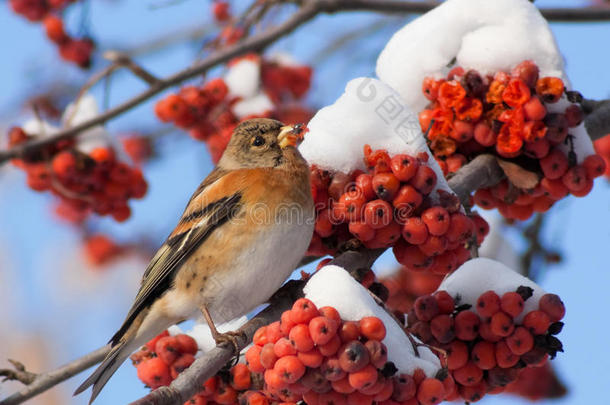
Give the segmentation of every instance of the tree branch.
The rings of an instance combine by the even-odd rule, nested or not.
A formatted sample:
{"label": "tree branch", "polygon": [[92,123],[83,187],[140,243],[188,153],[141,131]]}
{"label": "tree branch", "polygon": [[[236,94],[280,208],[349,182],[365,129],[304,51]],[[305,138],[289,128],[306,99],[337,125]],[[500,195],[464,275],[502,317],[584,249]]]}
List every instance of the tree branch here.
{"label": "tree branch", "polygon": [[34,378],[29,382],[21,381],[27,384],[22,390],[0,401],[0,405],[17,405],[41,393],[62,382],[102,361],[108,352],[110,348],[109,346],[104,346],[82,357],[48,373],[40,374],[34,374]]}
{"label": "tree branch", "polygon": [[602,100],[598,101],[584,99],[581,104],[586,115],[585,124],[588,133],[592,140],[595,140],[603,137],[610,133],[610,100]]}
{"label": "tree branch", "polygon": [[474,191],[480,188],[490,187],[496,184],[504,177],[504,173],[498,164],[496,157],[488,154],[478,156],[466,165],[461,168],[448,181],[450,187],[459,198],[463,206],[468,206],[470,194]]}
{"label": "tree branch", "polygon": [[[195,65],[166,78],[153,81],[149,88],[145,91],[88,121],[61,131],[52,136],[33,140],[5,151],[0,151],[0,165],[11,159],[23,157],[30,152],[64,139],[68,139],[76,136],[85,130],[104,123],[135,107],[166,89],[205,72],[217,65],[224,63],[237,56],[248,52],[259,51],[284,36],[289,34],[302,25],[321,13],[335,13],[345,11],[365,11],[391,13],[420,13],[428,11],[441,3],[437,1],[366,0],[306,0],[300,8],[282,24],[243,40],[235,45],[216,51]],[[610,20],[610,7],[587,8],[555,8],[541,9],[542,14],[552,21],[591,21]]]}

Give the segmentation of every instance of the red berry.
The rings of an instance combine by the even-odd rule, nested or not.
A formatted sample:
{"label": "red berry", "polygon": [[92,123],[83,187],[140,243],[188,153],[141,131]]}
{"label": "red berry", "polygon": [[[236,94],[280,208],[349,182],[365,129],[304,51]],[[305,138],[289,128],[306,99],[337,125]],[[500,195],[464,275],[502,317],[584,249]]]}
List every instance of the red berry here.
{"label": "red berry", "polygon": [[565,307],[563,303],[559,297],[555,294],[546,294],[541,297],[539,304],[539,309],[547,314],[552,322],[556,322],[561,320],[565,314]]}
{"label": "red berry", "polygon": [[319,315],[319,311],[313,302],[308,299],[304,298],[299,298],[293,305],[290,315],[293,322],[298,323],[308,323],[310,320]]}
{"label": "red berry", "polygon": [[483,376],[483,372],[474,362],[470,361],[466,365],[454,371],[452,375],[456,382],[464,386],[473,386],[477,384],[482,380]]}
{"label": "red berry", "polygon": [[304,324],[296,324],[290,331],[289,335],[289,339],[294,347],[299,351],[306,352],[310,350],[314,347],[314,343],[310,335],[308,326]]}
{"label": "red berry", "polygon": [[487,318],[491,317],[500,310],[500,298],[494,291],[490,290],[482,294],[477,300],[476,306],[476,310],[482,317]]}
{"label": "red berry", "polygon": [[397,179],[402,182],[406,182],[410,180],[415,174],[419,166],[419,161],[415,158],[404,154],[400,154],[395,156],[391,159],[390,166],[392,172]]}
{"label": "red berry", "polygon": [[426,225],[420,217],[413,217],[405,219],[402,231],[402,235],[405,240],[410,243],[414,245],[418,245],[423,243],[427,240],[428,236],[428,229]]}
{"label": "red berry", "polygon": [[519,356],[515,355],[510,349],[507,344],[504,340],[503,340],[496,343],[496,361],[498,366],[502,368],[508,368],[512,367],[517,364],[519,360]]}
{"label": "red berry", "polygon": [[422,220],[426,225],[430,234],[436,236],[440,236],[445,234],[449,228],[450,224],[450,216],[446,209],[436,206],[437,207],[432,207],[423,212],[422,217],[421,215]]}
{"label": "red berry", "polygon": [[381,341],[385,338],[386,334],[386,329],[384,324],[379,318],[375,317],[364,317],[359,321],[359,325],[362,335],[368,339]]}
{"label": "red berry", "polygon": [[305,374],[305,367],[302,363],[296,356],[292,355],[288,355],[280,358],[275,362],[274,369],[279,375],[280,379],[289,384],[295,383],[298,380]]}
{"label": "red berry", "polygon": [[436,291],[433,295],[436,300],[438,305],[439,313],[444,314],[450,314],[453,312],[455,304],[453,299],[447,291],[441,290],[440,291]]}
{"label": "red berry", "polygon": [[448,343],[454,339],[455,335],[453,329],[454,322],[452,317],[446,314],[440,314],[433,318],[430,323],[430,330],[432,335],[439,343],[444,344]]}
{"label": "red berry", "polygon": [[462,340],[467,341],[474,340],[478,334],[478,330],[480,322],[480,318],[476,314],[470,310],[465,310],[458,313],[455,317],[455,333],[456,337]]}
{"label": "red berry", "polygon": [[435,378],[427,378],[419,385],[417,394],[417,398],[421,405],[435,405],[443,401],[445,394],[445,389],[443,383],[439,380]]}
{"label": "red berry", "polygon": [[430,193],[434,188],[436,184],[437,178],[436,173],[429,167],[425,165],[420,165],[415,174],[413,178],[410,180],[410,184],[422,194],[426,195]]}
{"label": "red berry", "polygon": [[367,225],[374,229],[378,229],[382,228],[386,226],[391,222],[393,210],[390,204],[380,199],[379,199],[368,202],[365,206],[364,211],[364,220]]}
{"label": "red berry", "polygon": [[142,361],[137,368],[137,374],[139,379],[145,384],[152,389],[155,389],[161,386],[168,386],[171,382],[171,377],[168,365],[159,357],[155,357]]}
{"label": "red berry", "polygon": [[492,342],[484,341],[480,341],[473,347],[471,355],[472,360],[477,366],[483,370],[490,370],[496,366],[495,350],[495,346]]}
{"label": "red berry", "polygon": [[332,319],[323,316],[319,316],[312,319],[309,323],[309,332],[312,339],[315,344],[319,345],[323,345],[329,342],[332,337],[336,334],[338,326],[336,321]]}
{"label": "red berry", "polygon": [[506,338],[506,343],[509,348],[514,355],[520,356],[530,351],[534,346],[534,339],[532,335],[525,327],[519,326],[514,331],[512,335]]}
{"label": "red berry", "polygon": [[520,315],[523,310],[524,303],[523,299],[519,293],[515,292],[506,292],[501,298],[500,306],[503,311],[514,318]]}
{"label": "red berry", "polygon": [[591,155],[586,157],[582,164],[586,171],[588,179],[593,179],[600,176],[604,174],[606,170],[606,164],[604,159],[600,155],[594,154],[596,155]]}
{"label": "red berry", "polygon": [[449,370],[455,370],[464,367],[468,361],[469,357],[469,353],[468,346],[463,342],[458,340],[454,340],[446,349],[448,355],[447,362],[447,366]]}
{"label": "red berry", "polygon": [[545,334],[549,327],[551,323],[550,318],[544,311],[539,310],[535,310],[528,313],[523,319],[523,326],[527,328],[532,334],[536,335],[540,335]]}
{"label": "red berry", "polygon": [[514,329],[514,325],[511,317],[504,312],[500,311],[493,315],[491,319],[491,332],[496,335],[502,337],[508,336],[512,333]]}
{"label": "red berry", "polygon": [[425,295],[417,298],[414,303],[413,307],[416,315],[418,319],[426,322],[430,321],[439,313],[438,304],[435,298],[431,295]]}

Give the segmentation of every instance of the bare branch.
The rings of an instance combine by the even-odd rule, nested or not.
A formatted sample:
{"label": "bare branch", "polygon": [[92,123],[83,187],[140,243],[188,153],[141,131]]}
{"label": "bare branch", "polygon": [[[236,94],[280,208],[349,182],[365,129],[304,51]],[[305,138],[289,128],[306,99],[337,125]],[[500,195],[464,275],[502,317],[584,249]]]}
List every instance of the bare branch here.
{"label": "bare branch", "polygon": [[480,155],[464,166],[452,177],[448,181],[450,187],[459,198],[463,205],[469,205],[469,197],[472,192],[480,188],[490,187],[496,184],[504,178],[504,173],[498,164],[495,156],[486,154]]}
{"label": "bare branch", "polygon": [[33,382],[37,375],[34,373],[27,371],[25,367],[22,363],[11,359],[7,360],[13,365],[14,369],[0,369],[0,377],[3,377],[2,381],[19,381],[24,384],[30,384]]}
{"label": "bare branch", "polygon": [[[420,1],[382,0],[328,0],[327,12],[350,11],[372,11],[396,14],[399,13],[424,13],[443,3],[439,1],[428,0]],[[605,21],[610,20],[610,7],[583,7],[581,8],[543,8],[539,10],[547,20],[555,22],[572,22]]]}
{"label": "bare branch", "polygon": [[610,100],[604,100],[598,101],[585,99],[581,104],[586,115],[585,126],[592,140],[595,140],[603,137],[610,133]]}
{"label": "bare branch", "polygon": [[111,347],[105,346],[88,354],[57,369],[47,373],[35,375],[32,381],[23,383],[27,384],[22,390],[0,401],[0,405],[17,405],[41,393],[62,382],[102,361]]}

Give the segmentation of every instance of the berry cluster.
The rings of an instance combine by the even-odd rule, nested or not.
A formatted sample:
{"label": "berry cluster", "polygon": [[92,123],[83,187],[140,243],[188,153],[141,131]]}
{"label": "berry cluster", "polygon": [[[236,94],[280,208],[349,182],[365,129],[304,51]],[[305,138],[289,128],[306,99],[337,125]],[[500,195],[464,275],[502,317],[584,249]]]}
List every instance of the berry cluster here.
{"label": "berry cluster", "polygon": [[[194,362],[198,347],[196,341],[191,337],[185,334],[170,336],[168,332],[164,331],[131,356],[133,365],[137,367],[137,377],[151,389],[169,385],[177,376]],[[231,405],[243,404],[252,405],[268,405],[268,398],[257,389],[262,387],[260,376],[251,373],[247,366],[241,362],[231,367],[224,368],[204,383],[201,391],[188,400],[184,405],[204,405],[208,404]]]}
{"label": "berry cluster", "polygon": [[251,115],[240,116],[234,109],[235,105],[243,100],[239,97],[232,96],[225,81],[220,78],[213,79],[202,86],[188,86],[181,88],[178,93],[169,95],[156,104],[155,113],[160,120],[173,123],[177,126],[188,131],[192,138],[206,142],[214,163],[218,161],[230,139],[232,132],[241,120],[258,117],[275,118],[289,125],[308,121],[311,117],[311,112],[291,102],[302,97],[310,87],[311,77],[311,69],[305,66],[291,65],[284,65],[276,61],[262,59],[259,55],[252,54],[229,62],[229,67],[243,60],[250,60],[261,65],[260,81],[262,90],[273,103],[270,110]]}
{"label": "berry cluster", "polygon": [[596,153],[604,159],[605,163],[605,168],[604,175],[610,179],[610,134],[594,141],[594,145]]}
{"label": "berry cluster", "polygon": [[521,286],[515,291],[507,292],[500,296],[491,290],[480,295],[473,309],[469,304],[461,304],[448,293],[442,290],[418,298],[408,316],[409,330],[425,343],[442,348],[447,352],[446,364],[456,384],[456,391],[449,397],[454,400],[459,397],[472,402],[479,400],[487,393],[496,393],[503,392],[505,386],[516,379],[521,369],[528,367],[537,367],[543,365],[549,357],[553,358],[557,351],[562,351],[562,344],[554,335],[560,332],[563,325],[560,321],[565,313],[565,308],[559,297],[554,294],[545,294],[540,298],[537,309],[524,314],[524,302],[531,297],[533,289]]}
{"label": "berry cluster", "polygon": [[397,369],[388,359],[387,349],[382,342],[386,334],[385,325],[377,317],[365,317],[358,321],[343,321],[337,311],[331,307],[316,308],[315,303],[303,298],[296,301],[291,309],[282,314],[281,320],[259,329],[254,336],[254,344],[246,353],[247,364],[252,372],[264,373],[265,390],[273,400],[294,403],[303,400],[309,405],[335,404],[368,405],[375,403],[391,404],[397,402],[416,405],[421,404],[431,405],[441,402],[452,383],[452,378],[427,378],[420,368],[412,375],[404,374],[396,375]]}
{"label": "berry cluster", "polygon": [[119,256],[126,250],[119,245],[108,236],[101,234],[94,234],[86,237],[83,246],[86,259],[87,259],[92,266],[101,266],[108,263]]}
{"label": "berry cluster", "polygon": [[[14,165],[24,170],[27,175],[27,183],[30,188],[37,191],[50,191],[62,200],[56,212],[67,220],[81,222],[91,211],[101,215],[111,215],[115,220],[122,222],[129,218],[131,212],[127,203],[130,198],[142,198],[147,190],[147,184],[140,169],[132,167],[116,159],[113,148],[107,147],[97,147],[87,154],[73,147],[73,141],[62,141],[13,161]],[[33,138],[17,126],[9,130],[9,145],[13,146],[24,143]]]}
{"label": "berry cluster", "polygon": [[454,270],[471,256],[466,246],[470,243],[480,243],[485,235],[477,232],[487,224],[478,216],[470,217],[459,211],[461,207],[457,197],[441,190],[433,193],[437,180],[435,171],[427,165],[428,154],[423,153],[416,157],[400,154],[392,157],[384,150],[373,151],[367,144],[364,153],[368,172],[356,171],[348,175],[341,173],[332,174],[314,166],[311,170],[312,190],[317,212],[315,231],[308,254],[316,255],[333,254],[346,240],[355,237],[369,249],[392,247],[398,261],[409,269],[420,271],[426,270],[443,275]]}
{"label": "berry cluster", "polygon": [[570,193],[576,196],[583,196],[589,193],[593,186],[593,179],[604,172],[603,160],[596,155],[586,157],[582,164],[576,164],[577,157],[573,151],[573,136],[568,132],[582,123],[584,116],[579,104],[571,104],[561,112],[552,112],[558,109],[550,106],[563,98],[566,93],[563,81],[556,77],[539,77],[539,69],[532,61],[525,61],[515,67],[511,73],[499,72],[492,76],[483,76],[473,70],[465,71],[460,67],[453,68],[447,78],[438,80],[428,77],[423,81],[423,93],[430,101],[428,108],[419,113],[421,129],[427,133],[429,146],[446,175],[455,172],[466,162],[483,153],[493,153],[539,175],[543,179],[530,187],[522,188],[505,181],[494,188],[481,190],[475,196],[475,202],[486,209],[497,208],[505,218],[525,220],[535,212],[545,212],[556,201]]}
{"label": "berry cluster", "polygon": [[42,22],[44,26],[47,37],[58,46],[61,57],[65,60],[73,63],[83,68],[89,67],[94,46],[93,41],[89,38],[73,38],[66,33],[62,19],[58,16],[61,11],[71,3],[73,3],[77,0],[10,0],[10,4],[14,12],[21,15],[32,22]]}

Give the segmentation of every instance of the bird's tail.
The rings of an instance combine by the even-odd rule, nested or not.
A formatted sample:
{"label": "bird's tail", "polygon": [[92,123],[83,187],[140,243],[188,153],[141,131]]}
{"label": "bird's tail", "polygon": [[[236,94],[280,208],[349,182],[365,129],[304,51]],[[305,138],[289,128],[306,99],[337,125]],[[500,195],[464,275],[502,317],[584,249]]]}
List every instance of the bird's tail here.
{"label": "bird's tail", "polygon": [[93,386],[91,398],[89,404],[93,402],[107,382],[129,355],[166,328],[174,324],[176,320],[156,316],[147,309],[138,314],[129,324],[123,325],[117,334],[111,339],[112,348],[100,366],[95,370],[93,374],[82,383],[76,390],[74,395],[80,394],[90,386]]}
{"label": "bird's tail", "polygon": [[139,343],[132,341],[122,341],[112,347],[112,348],[102,363],[89,378],[86,379],[76,390],[74,395],[78,395],[92,385],[93,387],[89,404],[91,404],[99,394],[102,389],[110,378],[133,351],[139,347]]}

